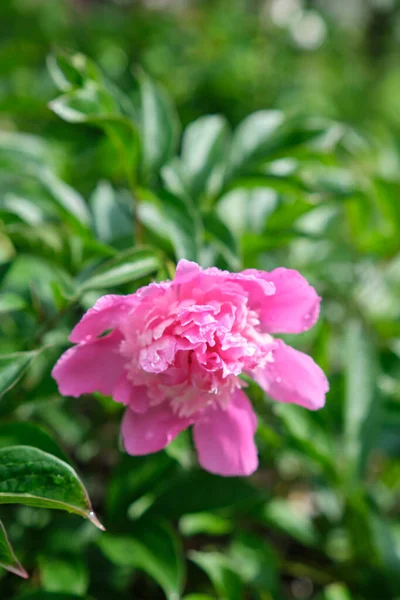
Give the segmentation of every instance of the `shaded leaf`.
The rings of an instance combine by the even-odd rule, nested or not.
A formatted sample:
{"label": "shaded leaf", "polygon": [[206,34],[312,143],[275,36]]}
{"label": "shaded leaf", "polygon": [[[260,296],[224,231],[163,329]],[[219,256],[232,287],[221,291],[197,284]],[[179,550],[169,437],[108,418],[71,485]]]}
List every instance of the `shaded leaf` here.
{"label": "shaded leaf", "polygon": [[22,377],[26,371],[33,359],[37,356],[39,351],[32,351],[28,352],[22,352],[0,356],[0,398],[12,388]]}
{"label": "shaded leaf", "polygon": [[150,511],[159,513],[169,518],[176,518],[186,514],[211,511],[224,508],[244,507],[252,504],[261,498],[262,494],[249,483],[243,479],[237,478],[224,478],[222,486],[221,478],[204,471],[193,471],[177,475],[170,483],[168,487],[157,499]]}
{"label": "shaded leaf", "polygon": [[380,406],[380,399],[377,395],[376,379],[377,375],[377,365],[375,353],[371,338],[364,329],[362,323],[354,320],[347,323],[346,328],[346,387],[344,417],[344,429],[345,449],[350,475],[361,474],[366,458],[380,426],[379,410]]}
{"label": "shaded leaf", "polygon": [[7,535],[5,528],[2,522],[0,520],[0,566],[9,571],[25,579],[29,577],[27,573],[16,557]]}
{"label": "shaded leaf", "polygon": [[189,558],[199,566],[203,570],[204,570],[212,582],[219,598],[225,600],[241,600],[243,584],[235,568],[234,564],[228,556],[218,552],[208,552],[190,551]]}
{"label": "shaded leaf", "polygon": [[[36,590],[38,591],[29,592],[18,597],[14,600],[83,600],[84,596],[66,593],[57,593],[47,592],[43,590]],[[93,598],[85,597],[88,600],[94,600]]]}
{"label": "shaded leaf", "polygon": [[34,447],[57,457],[66,462],[70,462],[68,458],[44,428],[38,425],[30,422],[7,422],[5,423],[0,423],[0,448],[5,448],[8,446],[15,446],[22,445]]}
{"label": "shaded leaf", "polygon": [[170,527],[162,522],[158,522],[153,520],[143,520],[135,524],[134,536],[126,536],[106,535],[99,537],[99,546],[108,559],[115,564],[122,566],[131,566],[144,571],[154,579],[163,589],[167,597],[171,600],[177,600],[180,596],[184,583],[185,571],[182,553],[178,538]]}
{"label": "shaded leaf", "polygon": [[234,270],[239,270],[241,263],[239,256],[239,250],[236,238],[234,236],[230,230],[223,221],[221,221],[215,213],[209,213],[202,218],[207,236],[213,242],[227,262],[230,268]]}

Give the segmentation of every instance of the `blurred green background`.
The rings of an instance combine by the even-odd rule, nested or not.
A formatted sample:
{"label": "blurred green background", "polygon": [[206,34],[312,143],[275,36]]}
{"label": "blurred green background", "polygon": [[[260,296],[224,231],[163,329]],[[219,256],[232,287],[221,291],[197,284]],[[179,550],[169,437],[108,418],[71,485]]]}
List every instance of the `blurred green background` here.
{"label": "blurred green background", "polygon": [[[10,540],[0,533],[0,565],[21,572],[10,546],[31,576],[26,581],[0,568],[0,598],[6,600],[136,599],[141,600],[399,600],[400,596],[400,143],[400,3],[395,0],[1,0],[0,13],[0,516]],[[98,394],[75,399],[60,397],[49,373],[67,344],[68,331],[102,293],[130,293],[151,280],[168,278],[180,257],[227,269],[292,267],[308,277],[323,298],[322,318],[312,331],[288,340],[311,355],[327,373],[331,387],[324,410],[315,413],[271,402],[253,383],[248,390],[259,417],[257,437],[261,468],[249,479],[224,479],[200,471],[187,432],[157,455],[140,458],[125,456],[118,443],[121,406]],[[58,481],[55,459],[40,454],[42,450],[74,466],[108,532],[103,533],[77,515],[50,510],[60,498],[70,511],[89,517],[90,507],[75,472]],[[25,493],[44,497],[29,507]],[[11,450],[21,445],[40,450]],[[14,489],[13,505],[6,494]]]}

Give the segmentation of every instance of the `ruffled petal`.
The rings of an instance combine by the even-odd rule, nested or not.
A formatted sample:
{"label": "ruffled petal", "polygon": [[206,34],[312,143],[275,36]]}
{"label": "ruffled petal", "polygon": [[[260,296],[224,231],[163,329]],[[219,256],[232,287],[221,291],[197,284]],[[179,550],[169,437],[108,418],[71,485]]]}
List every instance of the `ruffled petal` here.
{"label": "ruffled petal", "polygon": [[136,305],[138,301],[134,294],[129,295],[106,295],[99,298],[92,308],[87,311],[79,322],[72,331],[69,338],[71,342],[76,343],[93,340],[106,331],[112,329],[117,328],[124,320],[128,312]]}
{"label": "ruffled petal", "polygon": [[124,448],[128,454],[135,455],[144,455],[162,450],[166,446],[183,430],[187,428],[192,422],[188,419],[179,417],[173,413],[171,408],[168,404],[164,403],[149,409],[143,413],[138,413],[134,412],[128,408],[125,413],[122,423],[121,430]]}
{"label": "ruffled petal", "polygon": [[327,378],[319,366],[315,363],[311,357],[284,344],[281,340],[277,340],[275,347],[272,351],[274,362],[268,362],[266,367],[262,370],[256,371],[251,375],[270,397],[278,401],[286,403],[294,403],[311,410],[321,409],[325,403],[325,396],[329,389]]}
{"label": "ruffled petal", "polygon": [[257,425],[256,417],[251,405],[245,394],[240,390],[236,390],[228,406],[225,410],[219,407],[209,409],[204,416],[194,424],[194,440],[197,450],[200,464],[205,469],[213,473],[225,476],[239,476],[250,475],[257,469],[258,463],[257,450],[254,440],[254,436]]}
{"label": "ruffled petal", "polygon": [[268,273],[251,269],[244,271],[245,274],[252,274],[273,284],[276,290],[274,295],[266,297],[259,314],[262,325],[268,333],[301,333],[311,328],[318,319],[321,300],[314,289],[300,273],[295,270],[283,268],[278,268]]}
{"label": "ruffled petal", "polygon": [[105,395],[111,395],[115,385],[124,368],[124,360],[118,351],[121,338],[119,332],[115,331],[107,336],[88,343],[80,344],[69,349],[59,359],[53,369],[52,375],[57,382],[60,393],[65,396],[72,396],[77,397],[85,393],[99,392]]}

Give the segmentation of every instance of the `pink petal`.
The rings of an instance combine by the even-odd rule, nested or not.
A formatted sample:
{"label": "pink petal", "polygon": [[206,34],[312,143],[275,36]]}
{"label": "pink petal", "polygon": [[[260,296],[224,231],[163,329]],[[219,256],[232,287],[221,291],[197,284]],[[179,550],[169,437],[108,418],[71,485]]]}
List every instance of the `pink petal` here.
{"label": "pink petal", "polygon": [[133,411],[142,413],[148,410],[149,401],[146,388],[145,386],[134,386],[132,382],[128,379],[126,371],[124,371],[117,381],[112,393],[112,396],[114,400],[128,406]]}
{"label": "pink petal", "polygon": [[52,371],[52,375],[57,382],[60,393],[65,396],[72,396],[77,397],[86,393],[99,392],[105,395],[111,395],[114,387],[124,368],[124,360],[117,351],[121,340],[121,335],[115,331],[109,335],[92,342],[75,346],[66,351],[57,362]]}
{"label": "pink petal", "polygon": [[258,467],[257,449],[254,442],[254,436],[257,425],[256,417],[249,401],[246,396],[241,390],[236,390],[228,406],[225,410],[221,408],[208,408],[206,415],[194,424],[194,439],[198,454],[200,463],[203,468],[213,473],[225,476],[236,476],[251,475]]}
{"label": "pink petal", "polygon": [[260,311],[261,322],[266,331],[272,333],[300,333],[309,329],[314,325],[319,316],[320,298],[313,287],[309,285],[306,279],[296,271],[282,268],[278,268],[268,273],[251,269],[243,272],[247,274],[257,274],[261,278],[274,284],[276,289],[275,294],[267,297]]}
{"label": "pink petal", "polygon": [[174,414],[166,402],[151,408],[147,411],[143,413],[136,413],[128,408],[123,418],[121,430],[124,448],[128,454],[135,455],[144,455],[156,452],[162,449],[170,443],[180,432],[188,427],[192,422],[188,419],[181,418]]}
{"label": "pink petal", "polygon": [[276,347],[272,351],[274,362],[269,362],[264,370],[253,372],[253,377],[262,388],[273,398],[281,402],[298,404],[310,410],[317,410],[325,405],[325,395],[329,389],[329,384],[323,372],[311,357],[284,344],[281,340],[276,340]]}
{"label": "pink petal", "polygon": [[186,283],[190,281],[198,275],[201,271],[201,269],[197,263],[189,261],[185,259],[181,259],[177,265],[174,281],[175,284],[179,284]]}
{"label": "pink petal", "polygon": [[99,298],[93,307],[87,311],[79,322],[72,331],[69,338],[71,342],[76,343],[93,340],[107,330],[117,328],[124,319],[131,308],[136,305],[138,300],[134,294],[124,296],[122,295],[106,295]]}

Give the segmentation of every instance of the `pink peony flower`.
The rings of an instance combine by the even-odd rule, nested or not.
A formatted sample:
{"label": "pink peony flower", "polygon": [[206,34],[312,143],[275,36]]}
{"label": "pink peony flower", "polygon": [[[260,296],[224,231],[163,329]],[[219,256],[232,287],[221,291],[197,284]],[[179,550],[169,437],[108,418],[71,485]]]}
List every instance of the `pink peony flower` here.
{"label": "pink peony flower", "polygon": [[311,328],[318,318],[320,300],[315,291],[297,271],[279,268],[269,273],[251,269],[238,273],[232,273],[213,268],[202,270],[196,263],[180,260],[174,280],[150,284],[130,296],[107,295],[100,298],[73,329],[70,339],[76,345],[65,352],[56,364],[52,373],[63,395],[76,396],[97,391],[127,406],[122,425],[122,437],[126,451],[133,455],[142,455],[159,451],[190,425],[194,425],[194,440],[202,467],[214,473],[228,476],[252,474],[256,469],[258,462],[254,436],[257,425],[256,416],[248,399],[242,390],[245,384],[239,377],[242,372],[249,375],[275,400],[297,404],[314,411],[324,405],[328,384],[325,375],[310,357],[273,338],[274,333],[299,333]]}

